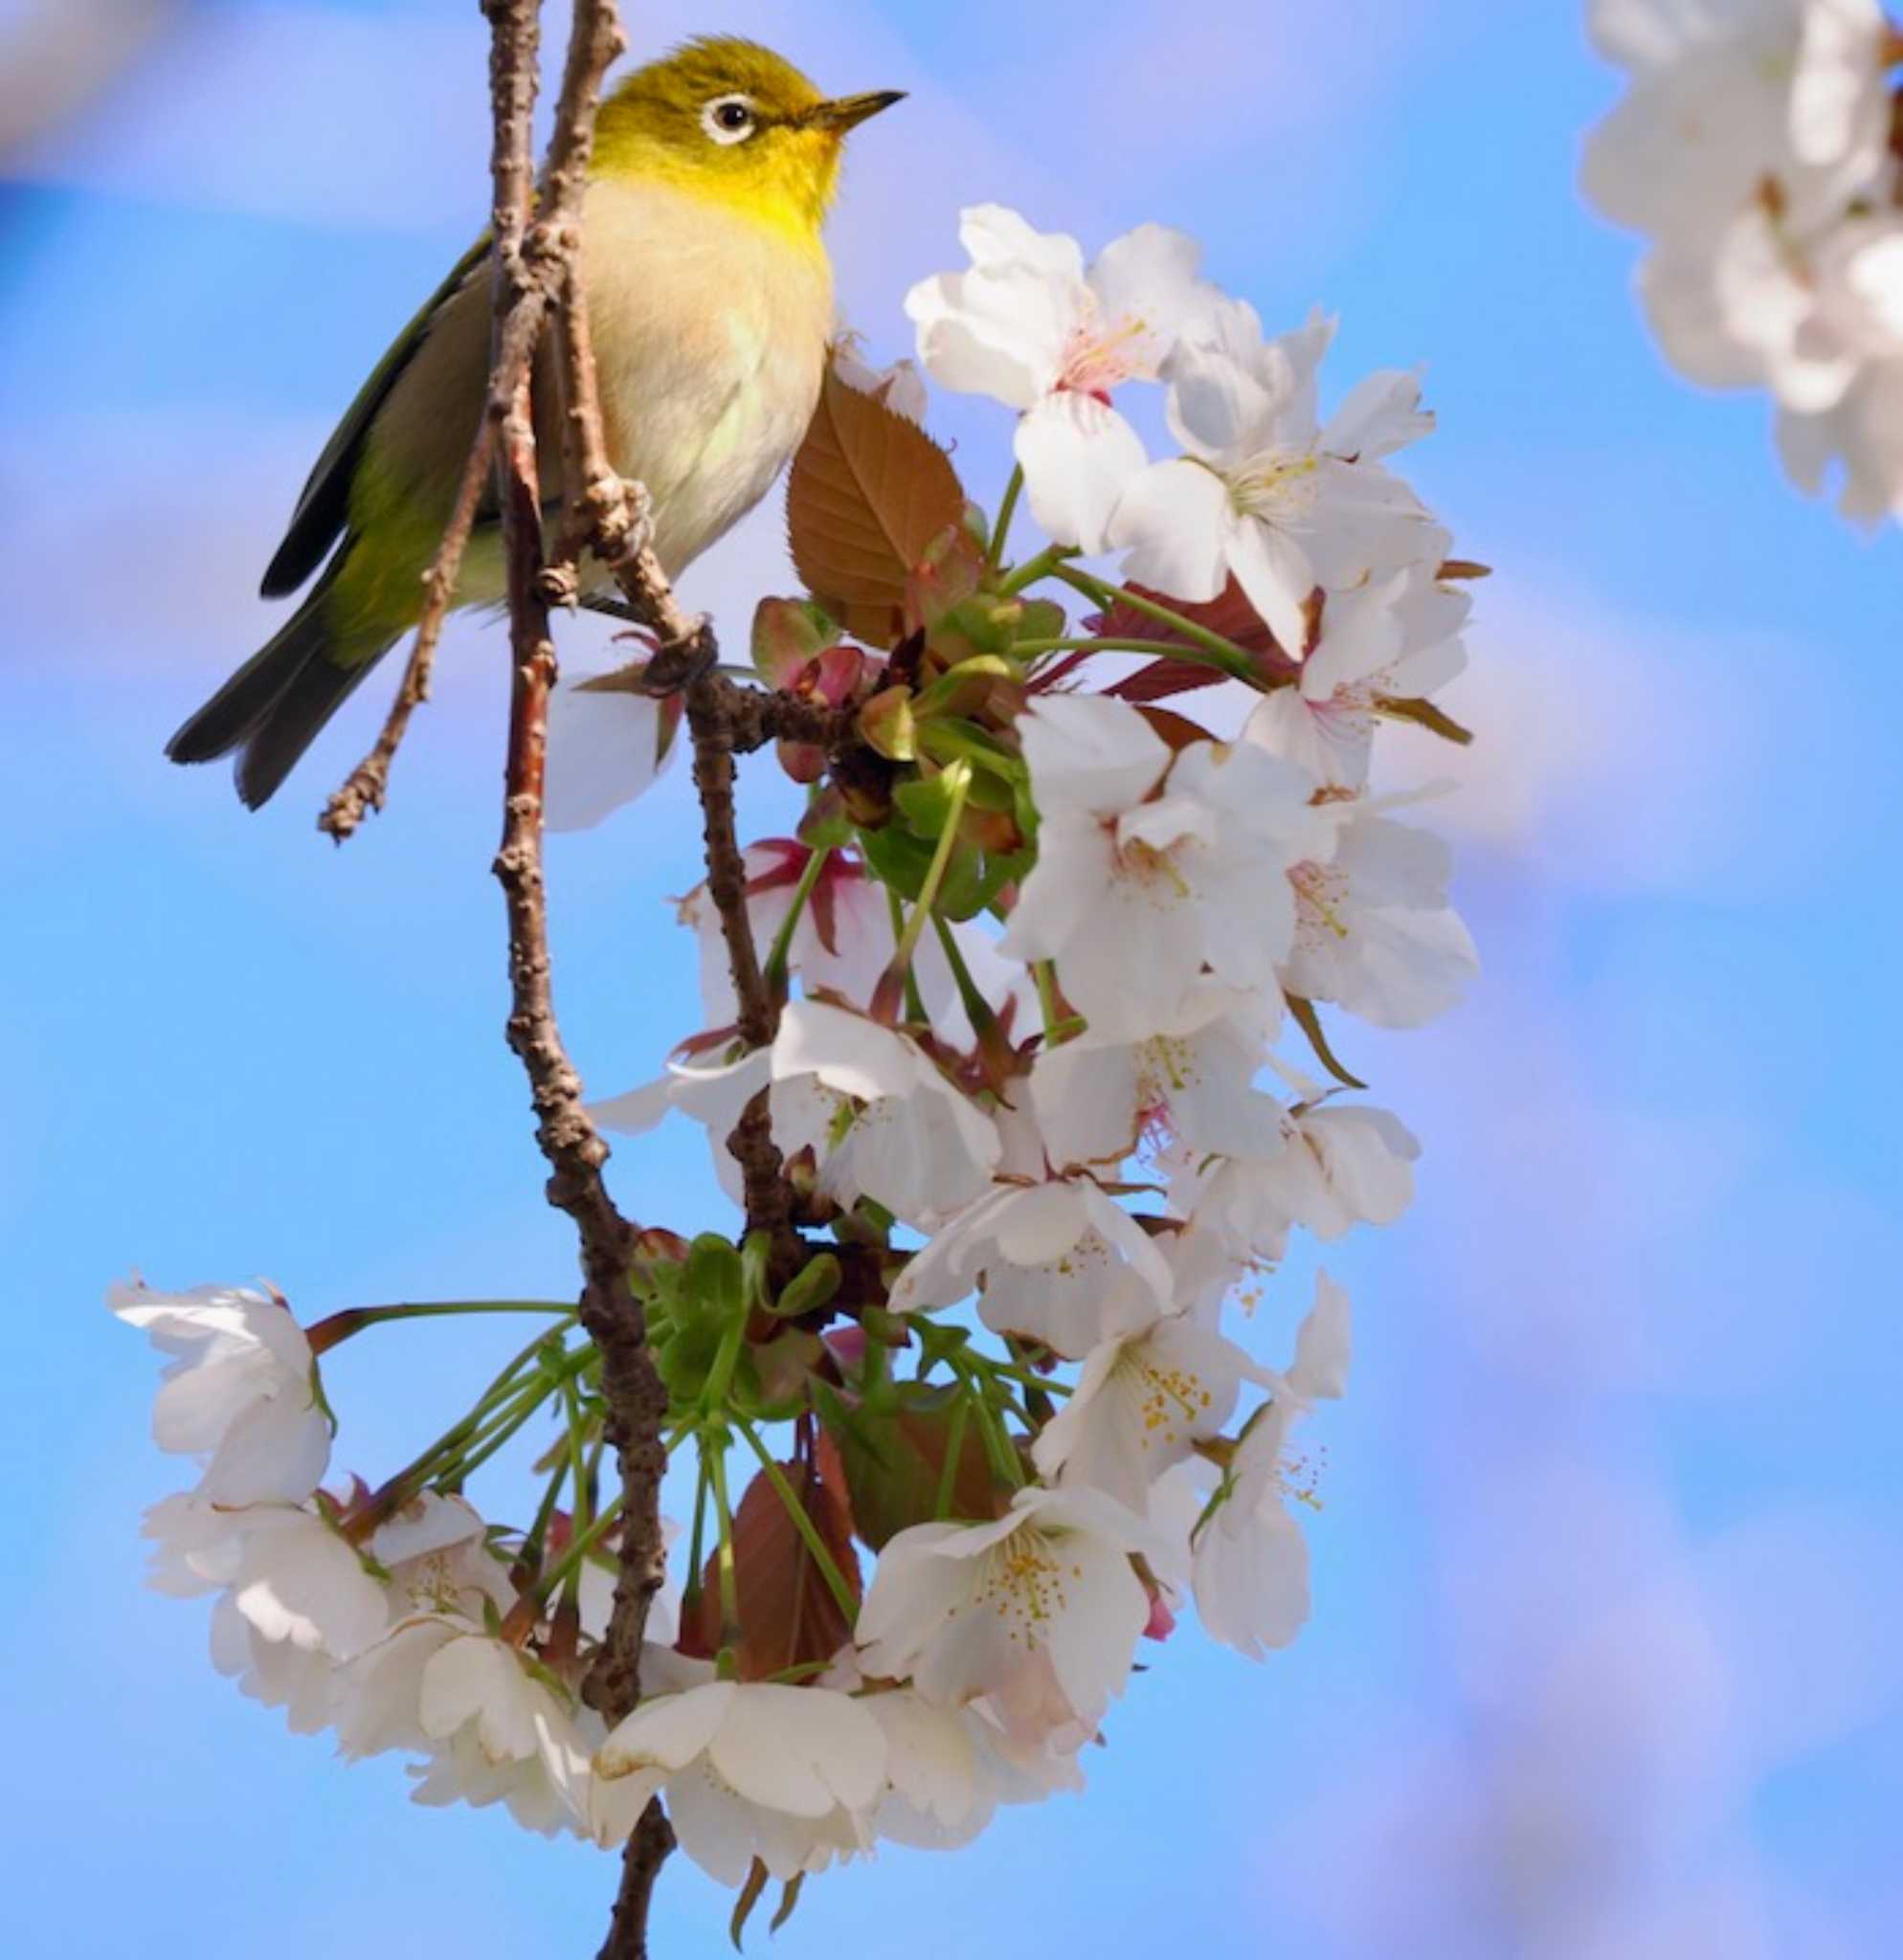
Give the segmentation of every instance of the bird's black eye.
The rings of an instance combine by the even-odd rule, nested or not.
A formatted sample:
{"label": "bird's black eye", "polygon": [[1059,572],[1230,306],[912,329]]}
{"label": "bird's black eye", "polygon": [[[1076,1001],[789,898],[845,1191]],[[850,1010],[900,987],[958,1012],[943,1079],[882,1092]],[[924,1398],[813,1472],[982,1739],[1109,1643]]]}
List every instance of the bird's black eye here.
{"label": "bird's black eye", "polygon": [[744,141],[754,132],[757,125],[757,112],[751,100],[745,95],[733,94],[714,99],[705,106],[702,116],[703,128],[712,140],[723,145],[731,145]]}

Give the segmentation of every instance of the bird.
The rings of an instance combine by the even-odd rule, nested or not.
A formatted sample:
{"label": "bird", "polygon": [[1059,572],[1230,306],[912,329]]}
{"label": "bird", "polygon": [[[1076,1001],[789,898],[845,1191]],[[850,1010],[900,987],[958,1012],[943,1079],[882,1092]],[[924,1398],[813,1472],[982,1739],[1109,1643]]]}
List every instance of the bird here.
{"label": "bird", "polygon": [[[904,98],[888,90],[828,98],[782,56],[744,38],[709,35],[629,74],[601,103],[581,216],[580,256],[610,461],[649,492],[655,553],[671,580],[762,499],[805,434],[818,400],[835,328],[834,282],[823,235],[848,132]],[[260,587],[266,599],[290,595],[317,575],[297,612],[173,734],[166,752],[176,763],[200,763],[235,752],[237,793],[249,809],[263,806],[354,687],[421,616],[424,583],[482,412],[489,368],[492,301],[486,236],[466,253],[369,374],[317,460]],[[453,600],[457,608],[501,604],[506,587],[493,490],[473,531]],[[555,392],[545,345],[534,388],[543,498],[552,510],[563,495]]]}

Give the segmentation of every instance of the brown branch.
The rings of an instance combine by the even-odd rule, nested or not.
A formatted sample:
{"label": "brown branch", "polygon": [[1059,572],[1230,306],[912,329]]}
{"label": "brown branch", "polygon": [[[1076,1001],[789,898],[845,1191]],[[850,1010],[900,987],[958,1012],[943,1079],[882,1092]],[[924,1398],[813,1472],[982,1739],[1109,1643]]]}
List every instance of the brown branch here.
{"label": "brown branch", "polygon": [[[737,1003],[736,1029],[750,1049],[770,1047],[777,1031],[780,1006],[764,979],[747,903],[747,874],[735,822],[733,725],[726,697],[738,690],[705,672],[686,688],[686,711],[693,747],[693,778],[702,807],[707,890],[719,919]],[[764,1089],[750,1100],[727,1143],[741,1168],[749,1231],[768,1234],[773,1279],[784,1284],[805,1262],[805,1247],[793,1224],[794,1196],[772,1128],[769,1091]]]}
{"label": "brown branch", "polygon": [[[570,253],[556,331],[571,493],[561,544],[542,590],[547,598],[572,604],[579,594],[583,552],[615,578],[636,618],[655,634],[659,646],[644,683],[656,694],[683,690],[694,752],[693,776],[702,805],[708,889],[719,916],[739,1008],[738,1030],[750,1048],[770,1046],[778,1024],[778,1005],[765,984],[746,905],[746,875],[735,824],[733,758],[743,724],[735,700],[742,692],[715,675],[719,648],[709,622],[683,611],[652,545],[644,488],[625,481],[609,459],[579,256]],[[769,1234],[776,1276],[788,1280],[804,1260],[804,1248],[793,1225],[793,1196],[772,1134],[765,1091],[750,1102],[728,1143],[743,1168],[748,1229]],[[747,718],[744,729],[764,739],[765,719]]]}
{"label": "brown branch", "polygon": [[[495,864],[507,913],[511,1005],[506,1036],[528,1077],[540,1147],[549,1166],[549,1198],[577,1224],[583,1277],[581,1320],[600,1353],[607,1436],[617,1451],[623,1508],[618,1574],[610,1626],[584,1685],[584,1696],[612,1725],[638,1703],[640,1652],[649,1607],[664,1577],[665,1554],[659,1511],[667,1399],[629,1282],[635,1233],[602,1182],[608,1148],[584,1108],[582,1083],[563,1045],[553,1005],[542,846],[549,700],[557,671],[549,623],[532,395],[533,356],[545,320],[571,293],[599,82],[622,43],[615,0],[575,0],[572,36],[549,167],[536,221],[530,130],[535,93],[540,0],[485,0],[493,33],[496,322],[488,411],[495,431],[513,667],[503,836]],[[651,1805],[624,1854],[623,1880],[604,1954],[615,1960],[646,1955],[645,1922],[655,1878],[673,1839],[663,1815]]]}
{"label": "brown branch", "polygon": [[609,1933],[596,1960],[648,1960],[647,1925],[653,1888],[661,1865],[675,1845],[674,1834],[658,1799],[650,1801],[630,1838],[623,1864],[622,1877]]}

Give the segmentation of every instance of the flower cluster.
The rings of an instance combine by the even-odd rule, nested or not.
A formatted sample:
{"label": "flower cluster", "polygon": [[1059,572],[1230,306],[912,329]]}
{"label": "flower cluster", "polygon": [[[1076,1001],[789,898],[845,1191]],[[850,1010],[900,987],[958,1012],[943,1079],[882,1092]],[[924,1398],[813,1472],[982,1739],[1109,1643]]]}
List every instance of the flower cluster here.
{"label": "flower cluster", "polygon": [[[598,1488],[607,1431],[598,1356],[566,1305],[438,1442],[380,1484],[324,1489],[331,1434],[316,1356],[392,1317],[535,1309],[518,1302],[347,1309],[303,1333],[275,1298],[116,1291],[111,1304],[178,1358],[159,1402],[159,1442],[209,1458],[202,1484],[151,1513],[159,1585],[213,1594],[218,1664],[347,1755],[410,1751],[422,1802],[504,1802],[523,1823],[616,1843],[659,1796],[686,1853],[750,1899],[890,1839],[943,1848],[968,1841],[1003,1807],[1082,1785],[1081,1754],[1188,1603],[1212,1637],[1255,1659],[1292,1640],[1310,1610],[1302,1511],[1316,1496],[1296,1428],[1348,1387],[1350,1303],[1325,1272],[1297,1315],[1276,1277],[1297,1231],[1328,1242],[1407,1209],[1419,1147],[1336,1058],[1337,1018],[1411,1029],[1458,1001],[1476,958],[1449,898],[1448,852],[1372,782],[1379,726],[1398,720],[1466,741],[1432,695],[1460,671],[1468,566],[1387,459],[1429,427],[1414,376],[1377,373],[1322,412],[1326,321],[1269,337],[1251,309],[1199,279],[1190,240],[1146,226],[1086,263],[1077,246],[991,208],[965,216],[970,266],[909,296],[925,371],[1015,411],[1017,468],[995,521],[982,520],[923,427],[919,378],[841,359],[789,488],[794,552],[809,591],[761,604],[752,651],[763,685],[824,712],[777,756],[806,802],[795,835],[763,839],[679,909],[700,950],[703,1016],[655,1081],[594,1106],[610,1129],[697,1123],[747,1227],[733,1237],[645,1232],[629,1276],[670,1401],[664,1436],[693,1491],[683,1569],[648,1623],[640,1704],[612,1726],[590,1706],[621,1526]],[[526,1526],[485,1525],[464,1485],[531,1422],[552,1422]],[[1150,386],[1182,452],[1153,459],[1126,408]],[[623,760],[623,798],[653,777],[653,723]],[[559,729],[631,692],[600,685],[571,700]],[[1021,499],[1045,541],[1014,556],[1008,530]],[[808,495],[819,461],[878,457]],[[555,741],[551,778],[603,751]],[[885,505],[840,514],[842,481]],[[729,1489],[733,1449],[756,1474]]]}
{"label": "flower cluster", "polygon": [[1631,72],[1632,90],[1591,138],[1583,168],[1586,192],[1610,218],[1646,234],[1652,249],[1639,278],[1646,308],[1668,359],[1690,378],[1712,387],[1766,387],[1778,405],[1778,443],[1792,478],[1814,493],[1841,461],[1845,514],[1867,522],[1903,513],[1903,166],[1894,137],[1903,42],[1878,0],[1590,0],[1591,30],[1603,54]]}

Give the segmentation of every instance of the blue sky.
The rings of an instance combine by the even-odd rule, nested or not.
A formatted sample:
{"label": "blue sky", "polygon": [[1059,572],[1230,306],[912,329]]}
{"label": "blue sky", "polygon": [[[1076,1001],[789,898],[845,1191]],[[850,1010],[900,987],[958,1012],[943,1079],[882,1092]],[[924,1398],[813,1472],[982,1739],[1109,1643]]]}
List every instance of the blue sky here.
{"label": "blue sky", "polygon": [[[1443,812],[1488,975],[1467,1007],[1421,1036],[1361,1039],[1355,1055],[1429,1148],[1414,1214],[1329,1259],[1358,1303],[1354,1393],[1329,1419],[1314,1619],[1295,1650],[1258,1669],[1182,1633],[1131,1690],[1083,1798],[1010,1815],[955,1860],[895,1852],[814,1884],[773,1950],[1063,1957],[1180,1949],[1217,1960],[1877,1954],[1903,1935],[1887,1827],[1900,1800],[1895,1343],[1899,749],[1893,654],[1903,553],[1801,500],[1778,475],[1761,401],[1699,396],[1663,371],[1628,298],[1634,248],[1583,212],[1572,182],[1580,133],[1614,93],[1562,0],[1220,0],[1178,18],[1144,0],[729,6],[716,18],[677,1],[627,8],[640,47],[700,25],[759,33],[839,89],[905,86],[913,100],[861,137],[835,236],[846,309],[882,355],[904,351],[904,287],[954,262],[956,207],[994,196],[1093,241],[1151,216],[1195,231],[1218,277],[1285,324],[1319,301],[1343,316],[1332,378],[1422,361],[1442,428],[1408,472],[1471,554],[1492,564],[1456,707],[1482,736]],[[18,1287],[5,1387],[18,1588],[1,1637],[14,1748],[0,1821],[18,1864],[11,1949],[29,1955],[500,1952],[590,1952],[614,1876],[598,1855],[526,1838],[496,1815],[414,1810],[392,1762],[345,1771],[212,1675],[200,1611],[141,1591],[138,1513],[178,1479],[146,1437],[151,1360],[98,1305],[104,1283],[135,1267],[159,1285],[268,1274],[308,1319],[361,1300],[561,1294],[572,1281],[569,1228],[545,1211],[521,1078],[506,1052],[493,849],[504,658],[495,633],[460,623],[383,816],[343,853],[314,835],[313,813],[374,725],[373,684],[265,813],[245,815],[220,769],[178,772],[159,753],[176,721],[270,630],[255,581],[331,416],[482,213],[482,25],[467,4],[227,5],[158,7],[141,57],[85,109],[0,159],[0,495],[12,813],[0,836],[11,957],[0,965],[0,1218]],[[631,1085],[694,1020],[691,950],[662,902],[695,880],[681,777],[596,831],[551,846],[562,1010],[592,1089]],[[464,1343],[393,1333],[343,1349],[332,1372],[350,1463],[386,1468],[507,1349],[479,1327]],[[641,1218],[693,1226],[720,1215],[692,1138],[618,1153],[616,1187]],[[737,634],[754,595],[790,585],[769,511],[696,570],[687,592]],[[719,1950],[720,1899],[678,1861],[657,1916],[663,1954]],[[999,427],[972,404],[936,405],[972,484],[996,490]],[[1445,768],[1398,741],[1401,781]]]}

